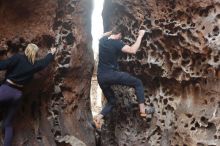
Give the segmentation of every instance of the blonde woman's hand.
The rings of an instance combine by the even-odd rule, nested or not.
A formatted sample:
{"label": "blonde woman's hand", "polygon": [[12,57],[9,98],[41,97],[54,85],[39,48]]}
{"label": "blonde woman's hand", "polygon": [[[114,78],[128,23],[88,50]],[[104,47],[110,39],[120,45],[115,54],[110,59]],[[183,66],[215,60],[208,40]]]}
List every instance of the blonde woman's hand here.
{"label": "blonde woman's hand", "polygon": [[57,49],[58,48],[52,47],[50,50],[50,52],[54,55],[56,53]]}

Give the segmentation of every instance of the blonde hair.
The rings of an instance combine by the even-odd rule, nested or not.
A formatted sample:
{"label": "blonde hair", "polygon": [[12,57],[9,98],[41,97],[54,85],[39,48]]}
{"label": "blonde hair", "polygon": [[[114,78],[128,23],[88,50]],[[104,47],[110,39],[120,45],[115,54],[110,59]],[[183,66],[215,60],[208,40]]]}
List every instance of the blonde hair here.
{"label": "blonde hair", "polygon": [[28,45],[25,50],[25,54],[30,62],[33,64],[35,63],[36,55],[39,49],[38,46],[32,43],[28,44]]}

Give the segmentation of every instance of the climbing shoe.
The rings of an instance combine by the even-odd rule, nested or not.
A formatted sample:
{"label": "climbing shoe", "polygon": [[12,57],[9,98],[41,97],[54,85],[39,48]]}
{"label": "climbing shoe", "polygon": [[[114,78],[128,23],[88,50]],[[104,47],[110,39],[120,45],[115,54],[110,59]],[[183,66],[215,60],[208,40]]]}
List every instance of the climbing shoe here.
{"label": "climbing shoe", "polygon": [[140,113],[140,117],[145,121],[150,121],[152,118],[153,113],[155,112],[155,108],[151,106],[150,106],[145,109],[145,113]]}
{"label": "climbing shoe", "polygon": [[104,121],[102,117],[99,116],[101,115],[96,115],[95,117],[94,115],[93,122],[94,120],[94,124],[96,128],[97,129],[101,129],[101,128],[104,123]]}

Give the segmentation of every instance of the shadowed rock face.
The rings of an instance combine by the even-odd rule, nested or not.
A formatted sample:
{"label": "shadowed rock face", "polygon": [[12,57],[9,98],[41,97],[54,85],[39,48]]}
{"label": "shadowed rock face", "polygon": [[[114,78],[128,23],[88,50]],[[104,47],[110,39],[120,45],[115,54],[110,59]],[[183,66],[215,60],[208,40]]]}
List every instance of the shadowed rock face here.
{"label": "shadowed rock face", "polygon": [[[58,49],[58,53],[54,62],[44,70],[36,75],[35,79],[27,86],[24,92],[23,102],[14,121],[15,129],[15,133],[13,145],[18,146],[22,146],[26,145],[37,146],[43,145],[48,146],[82,145],[95,146],[94,132],[90,124],[91,116],[89,95],[90,87],[90,82],[93,69],[93,55],[91,47],[91,41],[90,18],[92,7],[92,2],[85,0],[59,0],[55,1],[51,0],[44,1],[44,0],[37,1],[31,0],[20,0],[10,1],[0,0],[0,46],[1,50],[6,50],[5,43],[16,36],[21,38],[22,42],[21,46],[25,46],[29,42],[35,42],[40,48],[39,58],[44,56],[52,45],[56,45]],[[21,47],[21,53],[25,47]],[[2,53],[1,58],[6,57]]]}
{"label": "shadowed rock face", "polygon": [[209,1],[205,0],[188,1],[184,0],[129,0],[106,0],[104,8],[103,15],[105,31],[109,31],[114,24],[124,24],[126,34],[124,40],[125,43],[130,44],[134,43],[139,29],[145,29],[147,32],[143,40],[140,48],[136,55],[123,55],[120,60],[121,70],[129,72],[142,80],[145,87],[146,105],[155,107],[156,111],[150,122],[145,122],[139,118],[138,111],[138,106],[133,88],[118,86],[113,87],[118,98],[117,106],[113,112],[107,118],[101,134],[101,145],[106,146],[113,146],[117,145],[122,146],[147,145],[158,146],[206,146],[211,145],[216,146],[220,145],[220,137],[219,133],[220,129],[220,95],[219,90],[220,80],[219,61],[220,53],[220,36],[219,32],[220,20],[220,2],[216,0]]}

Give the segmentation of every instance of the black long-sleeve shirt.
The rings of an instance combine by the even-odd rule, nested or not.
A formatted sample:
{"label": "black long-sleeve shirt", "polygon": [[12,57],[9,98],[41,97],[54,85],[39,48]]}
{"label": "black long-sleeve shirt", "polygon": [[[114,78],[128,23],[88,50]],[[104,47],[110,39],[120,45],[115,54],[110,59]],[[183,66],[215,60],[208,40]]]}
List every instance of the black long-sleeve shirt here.
{"label": "black long-sleeve shirt", "polygon": [[99,57],[98,70],[98,74],[102,72],[108,72],[110,70],[117,70],[119,69],[117,61],[119,57],[122,53],[122,49],[125,45],[121,40],[111,39],[109,39],[106,35],[99,40]]}
{"label": "black long-sleeve shirt", "polygon": [[38,60],[37,59],[33,65],[24,54],[17,54],[5,60],[1,61],[0,62],[0,70],[7,70],[6,77],[4,78],[9,79],[15,83],[22,85],[26,84],[29,81],[33,78],[34,73],[35,73],[45,68],[53,59],[54,58],[52,54],[50,52],[45,58]]}

